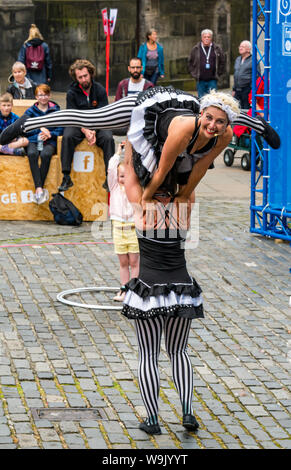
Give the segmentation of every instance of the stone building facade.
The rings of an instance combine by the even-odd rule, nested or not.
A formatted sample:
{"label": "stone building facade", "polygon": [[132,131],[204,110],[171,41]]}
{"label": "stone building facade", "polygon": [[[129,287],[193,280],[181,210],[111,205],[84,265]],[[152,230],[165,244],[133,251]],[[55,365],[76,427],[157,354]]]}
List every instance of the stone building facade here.
{"label": "stone building facade", "polygon": [[55,91],[65,91],[69,82],[68,67],[77,58],[87,58],[96,64],[98,80],[105,85],[105,47],[106,41],[103,30],[101,8],[119,8],[115,31],[110,44],[110,90],[114,93],[118,81],[128,75],[127,68],[128,59],[136,54],[140,43],[144,42],[146,31],[153,26],[159,34],[159,41],[164,47],[166,73],[164,83],[170,83],[186,90],[195,90],[195,81],[191,79],[187,69],[187,59],[193,45],[200,40],[201,29],[208,28],[214,30],[214,40],[223,47],[227,54],[227,72],[219,81],[219,87],[227,87],[234,60],[238,53],[238,45],[242,39],[250,39],[250,0],[209,0],[205,2],[198,0],[107,0],[104,6],[104,1],[80,0],[76,1],[68,0],[0,0],[0,38],[2,46],[0,76],[1,92],[5,91],[11,66],[16,59],[22,42],[27,38],[30,23],[36,23],[50,47],[54,69],[52,86]]}

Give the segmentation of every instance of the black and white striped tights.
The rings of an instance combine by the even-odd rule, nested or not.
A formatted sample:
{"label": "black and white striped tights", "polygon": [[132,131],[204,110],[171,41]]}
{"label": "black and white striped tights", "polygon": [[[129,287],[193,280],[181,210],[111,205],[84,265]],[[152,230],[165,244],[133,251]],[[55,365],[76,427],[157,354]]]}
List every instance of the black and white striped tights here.
{"label": "black and white striped tights", "polygon": [[[90,110],[84,110],[68,109],[55,112],[42,117],[30,118],[26,120],[23,127],[25,132],[29,132],[40,127],[84,127],[90,129],[118,129],[130,126],[130,121],[133,108],[135,107],[137,96],[133,96],[129,96],[101,108]],[[264,132],[264,125],[259,119],[249,116],[245,113],[241,112],[232,124],[235,125],[240,125],[252,128],[260,135]]]}
{"label": "black and white striped tights", "polygon": [[173,378],[180,398],[183,414],[192,414],[193,380],[193,371],[189,357],[187,353],[187,346],[191,322],[191,319],[176,317],[167,317],[163,315],[159,315],[154,318],[135,320],[136,329],[139,348],[139,362],[138,375],[141,394],[148,416],[149,424],[157,424],[158,420],[158,401],[160,385],[158,362],[161,344],[161,338],[164,330],[166,350],[171,361]]}

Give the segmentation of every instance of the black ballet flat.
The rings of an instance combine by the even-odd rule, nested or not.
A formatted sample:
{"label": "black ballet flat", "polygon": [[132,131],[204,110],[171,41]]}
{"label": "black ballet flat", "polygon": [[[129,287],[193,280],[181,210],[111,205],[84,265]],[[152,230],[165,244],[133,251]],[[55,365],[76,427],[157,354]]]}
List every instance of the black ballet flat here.
{"label": "black ballet flat", "polygon": [[276,131],[271,127],[263,117],[258,115],[257,118],[258,119],[263,123],[265,128],[263,133],[262,134],[262,135],[266,141],[273,149],[277,149],[280,147],[281,143],[280,138]]}
{"label": "black ballet flat", "polygon": [[183,415],[183,426],[189,431],[195,431],[199,428],[199,424],[194,416],[190,414],[185,414],[187,415]]}
{"label": "black ballet flat", "polygon": [[155,424],[153,425],[149,424],[147,420],[142,423],[140,423],[139,428],[141,430],[151,435],[161,435],[162,433],[159,424]]}
{"label": "black ballet flat", "polygon": [[24,114],[24,115],[17,119],[16,121],[5,128],[0,135],[0,143],[1,145],[5,145],[10,143],[16,138],[20,136],[24,136],[25,135],[24,128],[23,126],[25,122],[29,117],[29,116]]}

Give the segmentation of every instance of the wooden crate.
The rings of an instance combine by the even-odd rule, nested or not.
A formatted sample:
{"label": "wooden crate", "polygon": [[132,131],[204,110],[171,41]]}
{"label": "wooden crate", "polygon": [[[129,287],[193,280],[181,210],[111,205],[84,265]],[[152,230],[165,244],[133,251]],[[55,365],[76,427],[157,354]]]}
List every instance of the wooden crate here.
{"label": "wooden crate", "polygon": [[[74,185],[64,193],[64,196],[71,200],[82,213],[85,221],[107,220],[108,214],[108,193],[102,186],[105,180],[105,167],[103,157],[103,151],[95,145],[89,146],[85,138],[76,148],[75,151],[70,175]],[[58,137],[58,154],[60,157],[61,149],[61,143],[62,137]]]}
{"label": "wooden crate", "polygon": [[12,112],[19,116],[19,117],[23,115],[26,110],[27,109],[33,105],[36,101],[37,100],[18,99],[14,99],[13,102]]}
{"label": "wooden crate", "polygon": [[[108,195],[102,186],[105,179],[105,170],[102,150],[96,146],[89,147],[85,139],[76,148],[72,168],[71,177],[75,185],[63,194],[71,200],[82,213],[84,221],[107,220],[107,209]],[[39,205],[32,202],[32,196],[35,190],[29,164],[28,157],[23,157],[0,155],[0,220],[54,220],[49,207],[49,201]],[[58,153],[52,157],[50,167],[44,187],[49,191],[50,199],[53,193],[57,192],[63,176],[61,169],[60,150],[61,138],[58,138]]]}

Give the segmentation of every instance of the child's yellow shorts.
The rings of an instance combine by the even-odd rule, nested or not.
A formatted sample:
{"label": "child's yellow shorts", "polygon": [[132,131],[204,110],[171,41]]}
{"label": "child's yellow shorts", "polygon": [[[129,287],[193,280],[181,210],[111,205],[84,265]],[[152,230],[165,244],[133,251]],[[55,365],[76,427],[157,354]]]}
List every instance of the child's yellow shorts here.
{"label": "child's yellow shorts", "polygon": [[113,228],[113,234],[114,250],[116,254],[139,253],[139,248],[134,223],[130,222],[123,222],[112,220]]}

